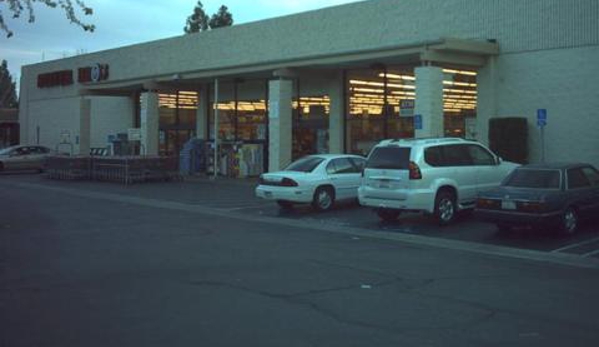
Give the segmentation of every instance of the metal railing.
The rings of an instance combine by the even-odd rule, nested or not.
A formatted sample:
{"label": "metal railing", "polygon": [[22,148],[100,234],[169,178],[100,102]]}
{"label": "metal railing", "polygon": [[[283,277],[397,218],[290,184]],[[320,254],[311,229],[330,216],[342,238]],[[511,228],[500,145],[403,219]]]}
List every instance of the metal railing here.
{"label": "metal railing", "polygon": [[91,156],[87,157],[79,156],[52,156],[47,159],[45,172],[48,178],[60,180],[91,180],[113,182],[128,184],[158,181],[162,181],[183,180],[179,172],[176,158],[172,157],[154,156],[125,156],[111,157],[105,156],[99,157]]}

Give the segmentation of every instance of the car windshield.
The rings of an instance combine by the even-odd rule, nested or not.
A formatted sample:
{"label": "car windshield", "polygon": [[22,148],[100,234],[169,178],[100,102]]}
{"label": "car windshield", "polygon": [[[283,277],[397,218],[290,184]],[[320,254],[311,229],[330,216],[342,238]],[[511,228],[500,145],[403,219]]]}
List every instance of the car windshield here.
{"label": "car windshield", "polygon": [[6,155],[10,153],[10,151],[14,149],[16,147],[6,147],[8,148],[0,149],[0,155]]}
{"label": "car windshield", "polygon": [[324,159],[319,157],[304,157],[290,164],[285,170],[286,171],[308,172],[312,172],[318,165],[324,161]]}
{"label": "car windshield", "polygon": [[552,189],[560,189],[560,171],[551,169],[517,169],[505,180],[504,186],[523,188]]}
{"label": "car windshield", "polygon": [[366,167],[374,169],[388,169],[407,170],[409,167],[411,148],[393,147],[380,147],[374,149],[372,153],[368,159]]}

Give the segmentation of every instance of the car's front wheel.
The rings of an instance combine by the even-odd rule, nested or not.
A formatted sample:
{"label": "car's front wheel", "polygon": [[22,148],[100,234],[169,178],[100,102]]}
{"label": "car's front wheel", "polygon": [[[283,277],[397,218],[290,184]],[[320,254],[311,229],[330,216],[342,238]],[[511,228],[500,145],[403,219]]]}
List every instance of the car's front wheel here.
{"label": "car's front wheel", "polygon": [[335,197],[333,189],[329,187],[320,187],[315,191],[312,203],[313,208],[319,211],[326,211],[330,210],[333,206],[335,201]]}
{"label": "car's front wheel", "polygon": [[457,211],[457,207],[455,194],[454,194],[449,191],[442,191],[437,194],[435,201],[434,217],[439,225],[442,226],[449,225],[455,220]]}
{"label": "car's front wheel", "polygon": [[376,211],[378,216],[382,221],[387,222],[391,222],[396,221],[399,217],[401,213],[401,211],[397,210],[387,209],[381,208],[383,209],[379,209]]}

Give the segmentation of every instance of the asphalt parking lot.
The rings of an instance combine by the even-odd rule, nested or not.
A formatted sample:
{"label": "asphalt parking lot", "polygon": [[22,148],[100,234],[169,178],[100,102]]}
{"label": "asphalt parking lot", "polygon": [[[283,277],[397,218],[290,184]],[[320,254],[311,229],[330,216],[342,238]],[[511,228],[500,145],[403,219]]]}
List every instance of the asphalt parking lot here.
{"label": "asphalt parking lot", "polygon": [[599,220],[589,221],[582,226],[577,235],[570,237],[565,237],[550,231],[516,230],[509,233],[499,233],[494,225],[478,221],[469,213],[463,213],[455,224],[445,227],[438,227],[432,219],[420,214],[410,213],[403,214],[397,222],[389,223],[380,222],[377,216],[368,208],[361,207],[356,203],[339,203],[330,211],[322,213],[315,212],[308,206],[297,205],[292,211],[281,211],[275,203],[256,198],[254,194],[255,180],[245,180],[219,179],[215,181],[207,178],[190,178],[182,182],[152,183],[126,186],[114,183],[79,181],[59,181],[49,180],[40,175],[25,173],[0,174],[0,183],[8,183],[50,186],[118,194],[207,207],[234,213],[279,218],[338,227],[358,228],[366,230],[392,232],[477,243],[549,252],[570,254],[584,258],[599,258]]}
{"label": "asphalt parking lot", "polygon": [[455,224],[445,227],[440,227],[428,216],[415,213],[404,213],[395,223],[380,222],[373,210],[359,206],[356,202],[339,204],[331,211],[323,213],[317,213],[307,206],[297,206],[291,211],[281,211],[274,203],[241,209],[243,213],[264,215],[317,222],[341,226],[420,235],[430,237],[456,240],[552,252],[561,252],[579,255],[583,257],[599,257],[599,226],[597,221],[590,221],[584,224],[575,237],[564,237],[550,230],[542,231],[536,231],[529,229],[517,229],[507,233],[498,232],[495,225],[479,221],[469,212],[462,213]]}

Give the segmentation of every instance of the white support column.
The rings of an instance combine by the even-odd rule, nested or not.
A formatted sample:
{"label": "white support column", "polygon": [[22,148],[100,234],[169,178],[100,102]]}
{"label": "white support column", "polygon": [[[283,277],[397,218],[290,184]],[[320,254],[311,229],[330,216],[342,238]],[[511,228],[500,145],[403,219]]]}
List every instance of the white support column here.
{"label": "white support column", "polygon": [[269,171],[271,172],[280,170],[291,162],[292,156],[292,100],[293,84],[291,80],[280,79],[278,80],[273,80],[269,82]]}
{"label": "white support column", "polygon": [[209,89],[206,83],[198,92],[198,99],[196,117],[196,137],[200,139],[208,139],[208,112],[209,106],[207,105],[209,102]]}
{"label": "white support column", "polygon": [[80,99],[79,130],[79,149],[78,154],[86,156],[90,155],[91,139],[91,100],[83,97]]}
{"label": "white support column", "polygon": [[422,129],[415,129],[415,137],[444,137],[443,102],[443,73],[442,68],[438,67],[427,66],[425,67],[418,67],[415,69],[416,81],[416,98],[414,114],[422,116]]}
{"label": "white support column", "polygon": [[331,81],[329,89],[330,104],[329,127],[329,153],[344,153],[344,116],[345,118],[344,109],[344,92],[345,82],[343,79],[343,74],[339,73]]}
{"label": "white support column", "polygon": [[158,92],[152,91],[141,94],[141,126],[143,151],[147,155],[158,155],[159,143],[159,103]]}

